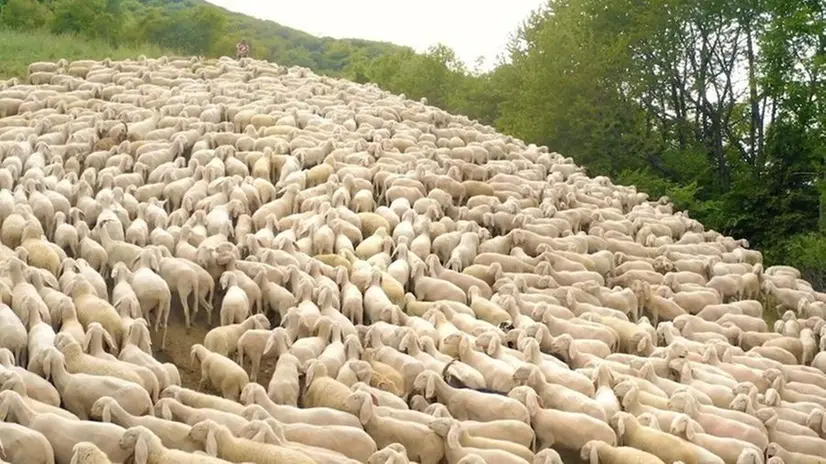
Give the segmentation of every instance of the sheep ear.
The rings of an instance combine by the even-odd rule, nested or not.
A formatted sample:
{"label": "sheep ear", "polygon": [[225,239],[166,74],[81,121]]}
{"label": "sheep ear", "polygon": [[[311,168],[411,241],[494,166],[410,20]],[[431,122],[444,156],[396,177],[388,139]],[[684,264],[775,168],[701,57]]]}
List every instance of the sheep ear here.
{"label": "sheep ear", "polygon": [[498,341],[496,337],[491,337],[491,339],[487,347],[487,354],[491,356],[495,353],[499,345]]}
{"label": "sheep ear", "polygon": [[625,432],[625,419],[624,417],[620,417],[617,421],[617,434],[620,439],[624,436]]}
{"label": "sheep ear", "polygon": [[372,414],[372,398],[369,400],[365,399],[362,403],[361,407],[359,409],[359,419],[362,424],[367,424],[369,421]]}
{"label": "sheep ear", "polygon": [[147,440],[144,436],[139,436],[135,445],[134,454],[134,464],[147,464],[149,455],[149,451],[148,447]]}
{"label": "sheep ear", "polygon": [[85,334],[83,342],[82,347],[84,353],[88,353],[89,352],[89,348],[93,335],[93,331],[87,330],[86,334]]}
{"label": "sheep ear", "polygon": [[[312,383],[314,379],[315,371],[315,369],[310,368],[306,370],[305,379],[305,384],[306,388],[310,388],[309,387]],[[313,367],[311,366],[306,366],[309,367]]]}
{"label": "sheep ear", "polygon": [[172,421],[173,417],[170,409],[167,402],[163,402],[161,405],[160,416],[162,418],[165,420]]}
{"label": "sheep ear", "polygon": [[528,410],[532,416],[534,411],[539,411],[542,407],[539,402],[540,398],[535,394],[527,394],[525,403]]}
{"label": "sheep ear", "polygon": [[425,388],[425,398],[432,398],[435,396],[436,384],[436,376],[428,376]]}
{"label": "sheep ear", "polygon": [[45,379],[50,381],[51,366],[52,358],[53,356],[51,352],[46,352],[42,363],[42,367]]}
{"label": "sheep ear", "polygon": [[269,438],[267,434],[264,430],[261,430],[253,436],[250,440],[260,443],[265,444],[275,444],[268,440]]}
{"label": "sheep ear", "polygon": [[589,457],[589,464],[599,464],[599,454],[597,446],[596,445],[591,447]]}
{"label": "sheep ear", "polygon": [[107,422],[108,423],[112,422],[111,413],[111,407],[108,403],[104,405],[101,415],[101,418],[103,422]]}
{"label": "sheep ear", "polygon": [[687,440],[692,442],[695,436],[695,432],[694,428],[690,422],[691,421],[687,418],[684,420],[686,421],[685,426],[685,435]]}
{"label": "sheep ear", "polygon": [[641,337],[637,345],[637,352],[639,353],[643,353],[646,351],[647,347],[648,337]]}
{"label": "sheep ear", "polygon": [[147,353],[151,353],[151,338],[148,329],[142,326],[140,341],[138,346],[142,350]]}
{"label": "sheep ear", "polygon": [[104,327],[103,332],[103,336],[104,340],[111,350],[113,355],[117,355],[119,351],[119,349],[115,343],[114,339],[112,337],[106,329]]}
{"label": "sheep ear", "polygon": [[207,434],[205,445],[205,450],[208,455],[215,457],[217,457],[218,452],[218,448],[215,430],[210,429]]}

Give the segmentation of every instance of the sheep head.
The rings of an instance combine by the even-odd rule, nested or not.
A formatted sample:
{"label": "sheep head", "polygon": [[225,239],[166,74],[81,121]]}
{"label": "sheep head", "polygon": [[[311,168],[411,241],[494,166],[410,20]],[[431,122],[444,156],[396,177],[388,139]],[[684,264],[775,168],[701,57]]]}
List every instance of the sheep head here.
{"label": "sheep head", "polygon": [[[106,454],[97,447],[94,443],[86,441],[78,442],[72,447],[72,453],[71,464],[90,462],[103,462],[104,460],[108,460]],[[137,463],[141,462],[136,458],[135,462]]]}
{"label": "sheep head", "polygon": [[217,456],[218,452],[218,443],[217,436],[223,427],[211,419],[207,419],[193,425],[188,433],[188,437],[193,440],[203,444],[205,448],[206,453],[211,456]]}
{"label": "sheep head", "polygon": [[447,437],[448,434],[451,428],[453,428],[457,421],[452,418],[439,418],[432,420],[428,423],[428,427],[434,432],[443,437]]}
{"label": "sheep head", "polygon": [[373,414],[373,399],[370,393],[363,391],[354,391],[344,400],[343,408],[349,412],[357,416],[362,425],[367,424],[370,420]]}
{"label": "sheep head", "polygon": [[429,401],[436,398],[436,391],[437,381],[441,380],[438,374],[429,370],[425,370],[415,377],[412,391],[422,393],[422,396]]}

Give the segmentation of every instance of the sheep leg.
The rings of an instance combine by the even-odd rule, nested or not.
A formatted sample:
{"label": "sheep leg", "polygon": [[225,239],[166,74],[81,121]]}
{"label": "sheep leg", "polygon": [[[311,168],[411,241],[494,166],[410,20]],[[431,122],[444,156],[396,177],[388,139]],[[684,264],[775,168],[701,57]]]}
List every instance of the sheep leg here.
{"label": "sheep leg", "polygon": [[[165,352],[165,344],[167,335],[168,327],[168,321],[170,310],[171,303],[170,299],[167,299],[163,307],[162,313],[163,317],[163,333],[162,337],[161,350]],[[158,319],[159,320],[161,319],[161,315],[159,312]]]}
{"label": "sheep leg", "polygon": [[207,383],[209,379],[209,368],[207,364],[202,362],[201,365],[201,375],[198,386],[198,391],[203,391],[206,389]]}
{"label": "sheep leg", "polygon": [[[253,382],[257,381],[257,376],[260,370],[261,357],[255,353],[249,355],[251,362],[251,367],[250,371],[251,379]],[[252,380],[253,376],[256,380]]]}
{"label": "sheep leg", "polygon": [[188,297],[191,293],[193,296],[193,303],[196,313],[199,308],[199,300],[200,290],[199,281],[196,276],[195,280],[192,284],[191,291],[186,294],[187,297],[181,296],[185,310],[189,311]]}
{"label": "sheep leg", "polygon": [[[183,308],[185,319],[186,333],[188,334],[191,329],[190,310],[189,306],[188,301],[189,294],[183,290],[179,289],[178,291],[181,304]],[[195,298],[195,303],[197,306],[197,295]],[[197,314],[197,309],[196,309],[194,314]]]}
{"label": "sheep leg", "polygon": [[244,355],[243,350],[244,352],[244,348],[243,346],[239,346],[237,347],[236,358],[236,362],[240,367],[244,368]]}

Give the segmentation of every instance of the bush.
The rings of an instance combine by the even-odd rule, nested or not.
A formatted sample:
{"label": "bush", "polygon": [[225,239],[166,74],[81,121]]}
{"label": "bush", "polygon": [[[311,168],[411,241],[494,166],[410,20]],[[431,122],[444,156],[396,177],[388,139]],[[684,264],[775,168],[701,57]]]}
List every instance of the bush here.
{"label": "bush", "polygon": [[816,290],[823,290],[826,286],[826,236],[819,233],[810,233],[794,236],[780,246],[778,250],[769,255],[770,261],[787,264],[798,268],[801,272],[804,279],[810,282]]}
{"label": "bush", "polygon": [[10,28],[21,30],[29,30],[43,27],[51,21],[52,17],[52,13],[46,6],[35,0],[9,0],[0,10],[0,23]]}

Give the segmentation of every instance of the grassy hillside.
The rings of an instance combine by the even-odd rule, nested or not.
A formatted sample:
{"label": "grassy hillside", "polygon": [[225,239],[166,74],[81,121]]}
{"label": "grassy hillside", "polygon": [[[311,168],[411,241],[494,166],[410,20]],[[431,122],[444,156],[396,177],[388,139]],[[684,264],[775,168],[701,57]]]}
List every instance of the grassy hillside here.
{"label": "grassy hillside", "polygon": [[[250,41],[252,57],[273,61],[286,66],[299,65],[309,67],[320,73],[340,74],[349,64],[366,62],[381,56],[411,49],[387,43],[350,39],[322,38],[266,20],[262,20],[226,10],[201,0],[0,0],[0,25],[19,31],[47,30],[53,33],[69,33],[97,41],[126,52],[137,44],[150,44],[182,54],[211,56],[234,55],[236,42],[242,37]],[[52,46],[31,55],[20,55],[22,60],[30,63]],[[4,40],[2,47],[4,54],[24,52],[9,50]],[[66,44],[56,43],[51,53],[57,53]],[[34,42],[49,36],[36,33]]]}
{"label": "grassy hillside", "polygon": [[11,77],[24,77],[29,63],[44,60],[54,61],[64,57],[69,60],[76,59],[102,59],[108,57],[115,59],[123,59],[129,57],[135,57],[141,54],[148,56],[159,56],[164,54],[164,49],[154,45],[146,45],[138,47],[114,46],[102,40],[95,40],[71,34],[53,34],[44,30],[38,30],[25,32],[11,30],[0,27],[0,79],[7,79]]}
{"label": "grassy hillside", "polygon": [[[328,37],[319,37],[267,20],[262,20],[216,7],[225,13],[228,19],[227,28],[233,41],[243,37],[252,42],[252,47],[265,47],[266,57],[280,64],[289,66],[296,65],[310,67],[317,72],[332,73],[340,72],[354,59],[372,59],[382,55],[399,52],[408,48],[385,42],[380,42],[357,39],[335,39]],[[164,0],[148,0],[148,3],[177,4],[189,4],[193,6],[207,3],[202,0],[184,0],[172,2]]]}

